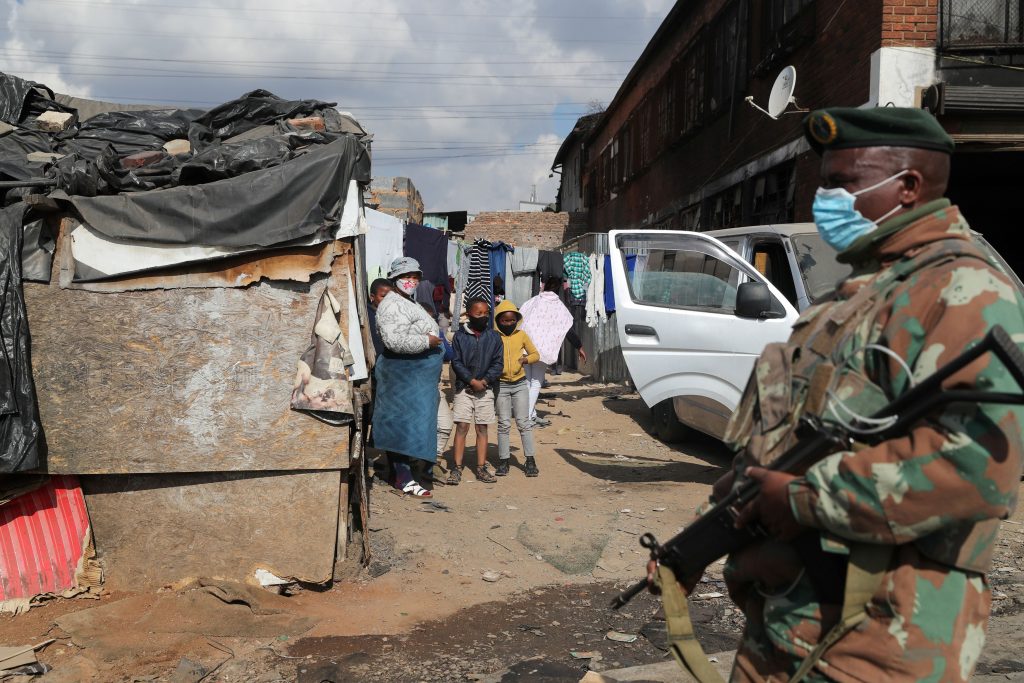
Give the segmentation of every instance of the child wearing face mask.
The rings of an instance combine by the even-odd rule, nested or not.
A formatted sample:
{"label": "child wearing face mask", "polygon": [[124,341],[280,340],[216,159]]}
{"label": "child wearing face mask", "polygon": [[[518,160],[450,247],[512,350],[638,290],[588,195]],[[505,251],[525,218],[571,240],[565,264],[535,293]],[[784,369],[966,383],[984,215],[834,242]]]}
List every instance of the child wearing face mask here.
{"label": "child wearing face mask", "polygon": [[522,316],[512,301],[504,300],[496,308],[495,325],[503,343],[503,371],[499,380],[496,399],[499,463],[495,471],[496,476],[507,476],[511,464],[510,445],[511,420],[514,416],[521,437],[525,459],[524,470],[527,477],[535,477],[540,474],[535,461],[535,452],[532,434],[533,422],[529,416],[529,389],[526,379],[525,366],[539,361],[540,355],[527,334],[520,329]]}
{"label": "child wearing face mask", "polygon": [[477,466],[474,471],[478,480],[485,483],[492,483],[496,481],[493,474],[487,469],[488,426],[495,423],[495,388],[503,370],[503,346],[497,331],[491,326],[489,301],[481,299],[471,299],[466,308],[468,323],[457,331],[453,340],[453,357],[451,363],[455,376],[455,390],[453,409],[456,431],[454,449],[454,466],[447,480],[448,485],[457,485],[461,480],[461,469],[470,422],[475,423],[476,435]]}

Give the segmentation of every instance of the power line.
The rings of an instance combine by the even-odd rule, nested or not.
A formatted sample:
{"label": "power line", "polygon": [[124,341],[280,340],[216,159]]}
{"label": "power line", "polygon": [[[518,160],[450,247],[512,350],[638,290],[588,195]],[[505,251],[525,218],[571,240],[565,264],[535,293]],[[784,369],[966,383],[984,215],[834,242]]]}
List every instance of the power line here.
{"label": "power line", "polygon": [[[128,36],[175,40],[203,38],[221,41],[242,41],[251,42],[255,41],[281,43],[286,42],[299,42],[309,44],[311,37],[269,37],[248,35],[236,36],[194,33],[163,33],[132,31],[85,30],[74,26],[67,26],[63,28],[32,29],[20,29],[21,33],[36,34],[58,34],[66,37],[69,32],[81,35],[89,35]],[[353,39],[335,39],[315,38],[316,44],[369,45],[413,45],[407,40]],[[549,38],[527,39],[510,37],[500,39],[492,37],[457,41],[461,44],[499,44],[512,43],[516,45],[538,43],[549,43]],[[600,39],[601,44],[616,44],[629,45],[644,44],[646,40],[614,40]],[[558,43],[580,43],[593,44],[595,39],[558,38]]]}
{"label": "power line", "polygon": [[[309,60],[286,61],[282,60],[223,60],[168,58],[138,57],[124,54],[110,55],[63,53],[43,51],[17,50],[10,48],[0,48],[0,52],[18,52],[30,57],[65,58],[72,60],[89,59],[107,59],[122,63],[126,61],[139,62],[175,63],[259,66],[294,65],[310,66]],[[350,65],[415,65],[420,66],[443,65],[467,65],[466,60],[442,62],[416,61],[377,61],[358,60],[347,62],[331,61],[335,66]],[[636,60],[559,60],[557,64],[571,64],[575,65],[594,64],[633,64]],[[474,63],[482,66],[513,65],[552,65],[551,60],[515,61],[487,62]]]}
{"label": "power line", "polygon": [[400,163],[405,164],[435,162],[442,162],[455,159],[478,158],[500,158],[516,156],[551,156],[551,152],[541,151],[536,152],[491,153],[475,154],[453,155],[426,157],[408,157],[402,158],[374,157],[373,161],[382,163],[386,162],[392,164]]}
{"label": "power line", "polygon": [[654,17],[638,17],[634,15],[617,16],[607,15],[569,15],[517,14],[420,12],[405,11],[397,12],[387,12],[364,10],[346,10],[291,7],[284,9],[279,7],[219,6],[149,3],[143,5],[113,2],[106,2],[99,6],[90,2],[77,2],[73,0],[34,0],[35,3],[55,4],[69,6],[87,7],[93,11],[98,7],[107,7],[130,11],[149,13],[156,11],[191,9],[203,11],[242,12],[257,12],[293,15],[300,14],[322,14],[348,16],[401,17],[475,18],[490,19],[504,19],[508,18],[585,21],[633,21],[650,22],[658,19]]}
{"label": "power line", "polygon": [[[135,73],[157,77],[173,77],[192,76],[202,78],[223,78],[256,79],[282,77],[326,80],[347,79],[355,76],[357,80],[378,80],[381,76],[389,79],[404,78],[484,79],[566,79],[590,81],[622,80],[627,73],[567,74],[553,74],[539,73],[533,74],[467,73],[415,72],[355,69],[351,70],[304,69],[287,73],[270,73],[262,72],[257,74],[228,71],[198,71],[175,69],[163,69],[151,67],[128,65]],[[125,68],[126,64],[75,64],[73,60],[68,63],[85,68],[101,69],[107,67]],[[307,75],[307,71],[332,74],[323,76]],[[54,62],[54,66],[61,66],[65,62]],[[13,61],[19,61],[19,58],[8,58]]]}
{"label": "power line", "polygon": [[[442,75],[437,75],[427,78],[417,78],[401,77],[392,79],[385,77],[338,77],[291,75],[248,76],[130,73],[116,73],[65,71],[32,71],[33,75],[43,74],[57,76],[90,76],[104,78],[123,78],[211,79],[229,80],[238,79],[258,79],[266,81],[297,80],[310,81],[355,82],[386,82],[399,83],[409,86],[423,86],[456,85],[463,87],[541,88],[578,89],[592,90],[604,83],[606,87],[621,81],[607,79],[597,79],[591,84],[577,84],[575,78],[559,77],[573,82],[551,84],[531,83],[518,83],[445,81]],[[481,78],[499,78],[485,76]]]}

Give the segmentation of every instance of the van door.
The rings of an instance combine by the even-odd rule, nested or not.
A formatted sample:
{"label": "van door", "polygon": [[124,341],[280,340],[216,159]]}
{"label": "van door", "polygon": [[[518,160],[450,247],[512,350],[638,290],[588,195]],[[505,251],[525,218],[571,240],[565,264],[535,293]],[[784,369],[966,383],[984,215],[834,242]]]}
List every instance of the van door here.
{"label": "van door", "polygon": [[[787,339],[798,313],[782,294],[755,269],[719,240],[701,233],[677,231],[612,231],[609,236],[617,324],[621,348],[634,383],[648,407],[681,396],[717,403],[730,413],[735,410],[756,359],[766,344]],[[758,319],[742,318],[735,315],[738,286],[747,280],[766,284],[772,298],[770,313]]]}

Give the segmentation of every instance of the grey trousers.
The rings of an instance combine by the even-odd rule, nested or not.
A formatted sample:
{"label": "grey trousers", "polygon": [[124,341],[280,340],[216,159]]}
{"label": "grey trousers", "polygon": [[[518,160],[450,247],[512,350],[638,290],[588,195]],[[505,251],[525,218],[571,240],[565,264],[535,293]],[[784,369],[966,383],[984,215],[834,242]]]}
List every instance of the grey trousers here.
{"label": "grey trousers", "polygon": [[530,401],[529,388],[526,379],[513,383],[500,382],[497,393],[495,406],[497,417],[498,446],[499,458],[503,460],[510,458],[510,439],[511,421],[514,416],[521,436],[524,456],[528,458],[536,457],[532,433],[533,422],[529,415]]}

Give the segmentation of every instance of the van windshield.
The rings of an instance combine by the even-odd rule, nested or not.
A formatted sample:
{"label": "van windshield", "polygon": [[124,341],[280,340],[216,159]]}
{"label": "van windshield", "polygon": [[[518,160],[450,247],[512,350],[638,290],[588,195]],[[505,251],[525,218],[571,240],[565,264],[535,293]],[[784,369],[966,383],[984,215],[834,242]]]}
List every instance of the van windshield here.
{"label": "van windshield", "polygon": [[833,292],[839,282],[845,279],[852,271],[851,266],[836,261],[836,252],[823,241],[817,232],[792,235],[791,240],[795,249],[799,268],[810,302],[816,303]]}

